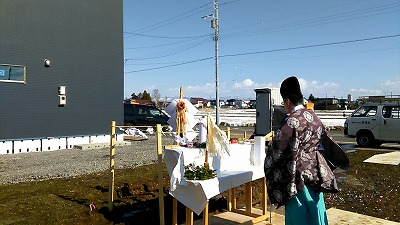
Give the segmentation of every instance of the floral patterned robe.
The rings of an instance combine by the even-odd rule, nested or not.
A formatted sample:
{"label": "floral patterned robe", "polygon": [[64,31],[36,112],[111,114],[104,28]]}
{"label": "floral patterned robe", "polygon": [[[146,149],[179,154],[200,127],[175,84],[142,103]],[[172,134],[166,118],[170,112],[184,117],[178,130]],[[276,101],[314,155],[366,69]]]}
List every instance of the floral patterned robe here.
{"label": "floral patterned robe", "polygon": [[267,181],[267,187],[269,199],[274,205],[276,202],[278,207],[285,204],[285,202],[303,189],[305,185],[317,191],[336,193],[338,189],[335,177],[324,158],[319,151],[320,140],[323,133],[327,132],[320,120],[313,111],[301,108],[289,114],[285,124],[277,132],[273,140],[269,143],[264,164],[264,169]]}

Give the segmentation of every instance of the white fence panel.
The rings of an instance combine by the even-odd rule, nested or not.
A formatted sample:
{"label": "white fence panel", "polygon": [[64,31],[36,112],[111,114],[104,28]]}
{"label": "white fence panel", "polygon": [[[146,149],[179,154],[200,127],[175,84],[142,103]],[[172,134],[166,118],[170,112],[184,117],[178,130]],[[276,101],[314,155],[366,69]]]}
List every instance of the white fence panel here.
{"label": "white fence panel", "polygon": [[42,139],[42,151],[52,151],[56,150],[65,149],[67,148],[67,138],[65,137],[59,137],[61,138],[56,137],[54,138],[52,138]]}
{"label": "white fence panel", "polygon": [[13,145],[13,141],[0,141],[0,154],[12,154]]}
{"label": "white fence panel", "polygon": [[109,135],[103,134],[105,135],[91,135],[90,138],[90,143],[109,143],[110,141],[110,135]]}
{"label": "white fence panel", "polygon": [[24,139],[20,140],[14,140],[14,144],[13,153],[19,153],[36,152],[40,152],[41,150],[41,140],[39,139]]}
{"label": "white fence panel", "polygon": [[74,137],[67,137],[67,148],[70,149],[74,147],[76,145],[88,144],[91,142],[89,141],[90,137],[88,136],[76,136]]}

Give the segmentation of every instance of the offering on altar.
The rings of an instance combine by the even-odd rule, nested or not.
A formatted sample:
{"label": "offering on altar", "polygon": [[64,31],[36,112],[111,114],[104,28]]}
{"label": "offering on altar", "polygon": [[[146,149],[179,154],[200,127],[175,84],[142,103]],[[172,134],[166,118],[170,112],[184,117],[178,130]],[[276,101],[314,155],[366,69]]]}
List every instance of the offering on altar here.
{"label": "offering on altar", "polygon": [[191,163],[185,166],[184,167],[185,171],[184,173],[184,177],[188,180],[205,180],[214,178],[218,175],[214,172],[217,171],[212,169],[207,165],[201,166],[197,166]]}

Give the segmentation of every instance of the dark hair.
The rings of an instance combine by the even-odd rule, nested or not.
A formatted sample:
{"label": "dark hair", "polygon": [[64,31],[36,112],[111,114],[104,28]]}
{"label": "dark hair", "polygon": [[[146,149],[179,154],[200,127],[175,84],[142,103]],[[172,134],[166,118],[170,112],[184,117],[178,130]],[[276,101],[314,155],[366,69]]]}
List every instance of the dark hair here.
{"label": "dark hair", "polygon": [[284,99],[289,99],[292,103],[293,104],[297,105],[298,104],[302,104],[304,99],[301,93],[301,95],[294,95],[294,94]]}

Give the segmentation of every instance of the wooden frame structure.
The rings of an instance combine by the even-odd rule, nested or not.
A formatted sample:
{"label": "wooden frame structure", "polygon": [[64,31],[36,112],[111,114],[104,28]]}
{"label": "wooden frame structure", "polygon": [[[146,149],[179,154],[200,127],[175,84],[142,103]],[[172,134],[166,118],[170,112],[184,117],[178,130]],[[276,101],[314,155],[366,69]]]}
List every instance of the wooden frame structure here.
{"label": "wooden frame structure", "polygon": [[[251,181],[244,184],[245,186],[245,210],[239,209],[237,207],[236,188],[229,189],[227,192],[227,207],[228,211],[229,211],[247,216],[254,218],[247,223],[251,224],[255,224],[262,221],[269,219],[269,224],[272,224],[271,217],[272,213],[268,215],[267,198],[266,177],[261,178],[263,182],[262,195],[262,215],[256,214],[252,212],[252,183]],[[169,148],[174,146],[164,146],[164,149],[161,145],[161,140],[157,147],[158,155],[159,162],[158,160],[159,176],[159,182],[162,182],[162,169],[163,165],[162,158],[163,151],[165,148]],[[177,209],[178,201],[173,197],[172,208],[172,225],[178,225],[177,216]],[[193,211],[186,206],[186,225],[193,225]],[[203,225],[209,225],[209,207],[208,202],[203,211]],[[166,221],[161,221],[161,217],[165,218],[164,217],[164,200],[159,200],[160,221],[160,225],[164,225]],[[157,126],[157,139],[160,140],[161,138],[161,126]],[[159,193],[163,193],[163,186],[159,184]],[[230,137],[230,130],[228,127],[227,132],[228,140]],[[163,196],[159,196],[159,198],[163,198]]]}

